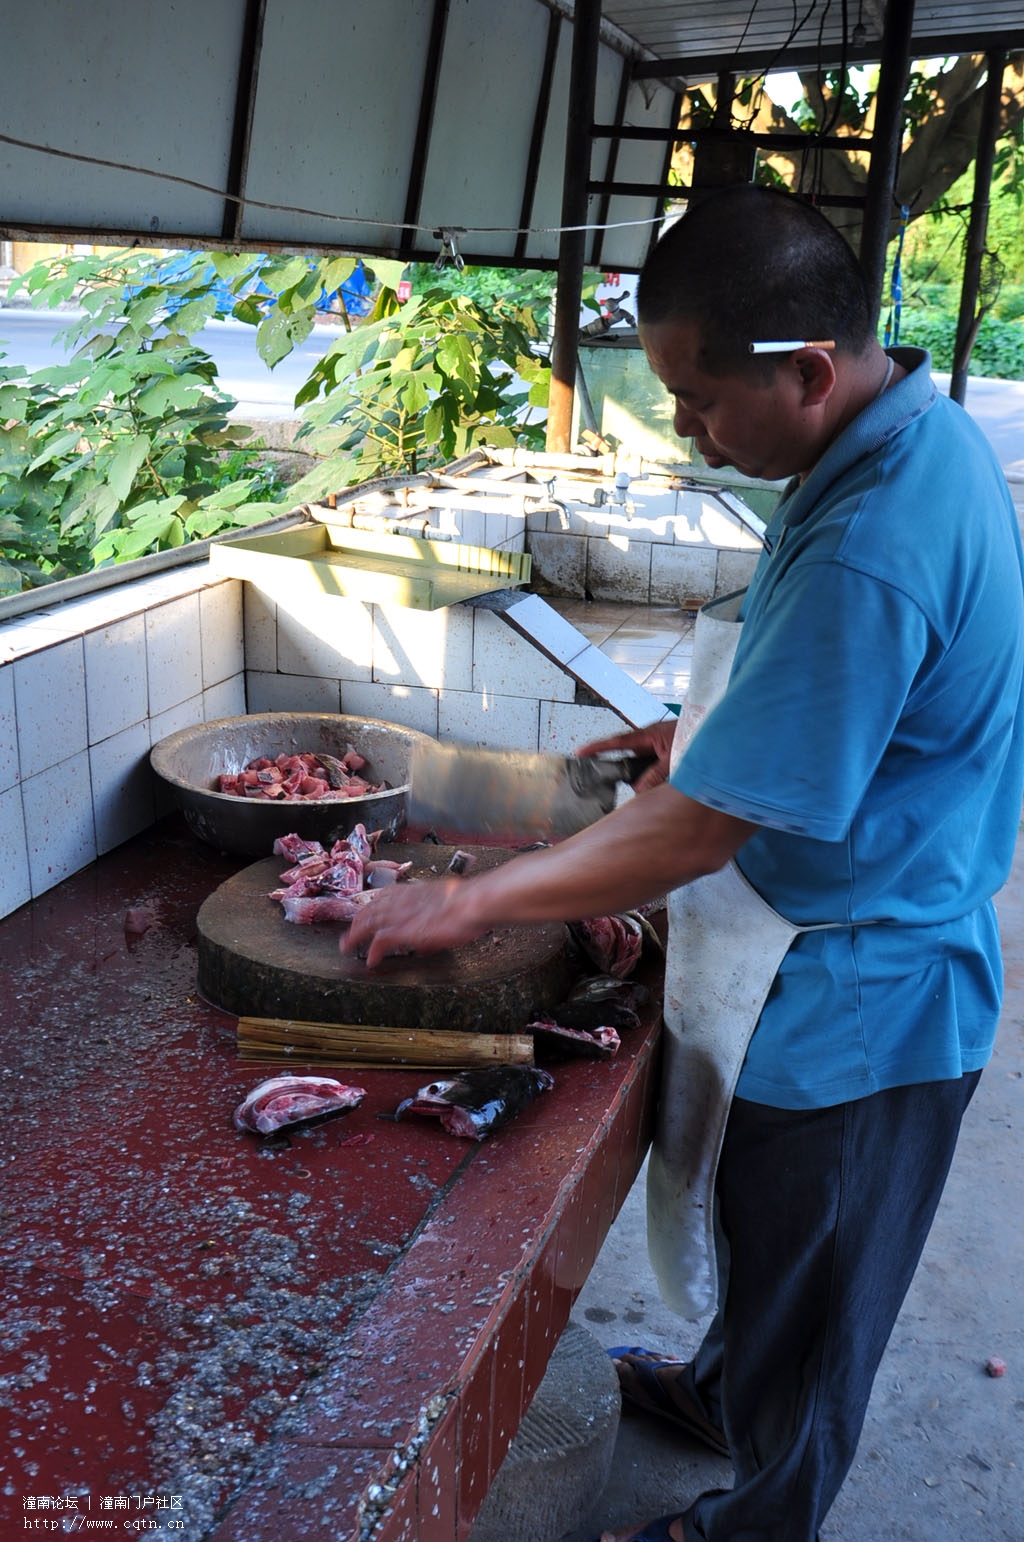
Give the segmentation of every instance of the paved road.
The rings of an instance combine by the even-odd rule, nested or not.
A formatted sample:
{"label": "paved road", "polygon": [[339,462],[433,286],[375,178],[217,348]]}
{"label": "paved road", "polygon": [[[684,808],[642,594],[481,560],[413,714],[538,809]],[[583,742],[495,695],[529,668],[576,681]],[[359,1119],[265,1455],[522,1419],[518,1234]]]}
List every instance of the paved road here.
{"label": "paved road", "polygon": [[[280,419],[295,416],[294,397],[314,365],[342,329],[330,323],[317,323],[309,337],[271,371],[256,352],[254,327],[231,320],[209,322],[201,334],[202,345],[216,361],[221,388],[239,401],[234,416]],[[80,313],[39,311],[5,306],[0,309],[0,349],[7,364],[20,364],[32,372],[67,357],[59,335]]]}
{"label": "paved road", "polygon": [[[998,380],[975,377],[969,380],[964,406],[990,439],[1007,476],[1024,481],[1024,382]],[[948,391],[950,376],[936,373],[935,379],[941,390]]]}

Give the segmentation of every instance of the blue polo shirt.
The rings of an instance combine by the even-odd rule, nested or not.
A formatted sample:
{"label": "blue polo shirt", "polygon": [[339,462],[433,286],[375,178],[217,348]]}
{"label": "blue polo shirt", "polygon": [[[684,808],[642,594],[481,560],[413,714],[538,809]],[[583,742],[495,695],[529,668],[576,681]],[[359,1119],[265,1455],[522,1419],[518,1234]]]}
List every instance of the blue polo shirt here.
{"label": "blue polo shirt", "polygon": [[1021,814],[1024,779],[1024,614],[1021,547],[1012,500],[988,441],[964,411],[934,390],[927,353],[894,350],[910,374],[870,405],[834,442],[803,484],[790,487],[768,525],[766,547],[745,601],[745,621],[726,694],[696,734],[671,782],[691,798],[759,824],[737,859],[749,881],[777,911],[795,923],[840,923],[839,927],[799,935],[780,969],[752,1040],[737,1089],[738,1096],[781,1108],[823,1107],[898,1085],[954,1077],[981,1067],[990,1056],[1002,995],[1001,954],[992,897],[1007,878]]}

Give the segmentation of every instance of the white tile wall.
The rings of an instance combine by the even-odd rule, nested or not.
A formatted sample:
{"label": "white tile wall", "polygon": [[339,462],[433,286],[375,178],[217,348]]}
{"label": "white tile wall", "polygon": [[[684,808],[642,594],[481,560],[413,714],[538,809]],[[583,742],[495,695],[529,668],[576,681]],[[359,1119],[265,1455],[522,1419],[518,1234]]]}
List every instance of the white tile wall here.
{"label": "white tile wall", "polygon": [[541,704],[538,747],[541,751],[560,754],[570,754],[586,743],[626,731],[633,726],[617,714],[605,708],[552,702]]}
{"label": "white tile wall", "polygon": [[615,534],[606,540],[588,540],[587,588],[595,600],[604,599],[647,603],[650,591],[651,557],[651,543],[637,540],[628,535]]}
{"label": "white tile wall", "polygon": [[257,672],[248,672],[246,679],[247,710],[252,713],[275,711],[298,711],[337,712],[341,710],[340,705],[342,683],[338,678]]}
{"label": "white tile wall", "polygon": [[203,719],[207,722],[226,717],[244,715],[246,711],[245,675],[241,673],[204,691],[202,695]]}
{"label": "white tile wall", "polygon": [[150,724],[144,720],[90,747],[89,756],[97,852],[102,855],[152,823],[155,816],[154,785],[148,762],[150,743]]}
{"label": "white tile wall", "polygon": [[97,854],[88,752],[83,751],[26,779],[21,786],[32,894],[40,894],[92,861]]}
{"label": "white tile wall", "polygon": [[83,638],[79,637],[19,658],[14,665],[15,704],[18,727],[21,775],[26,780],[85,748],[88,742]]}
{"label": "white tile wall", "polygon": [[304,602],[301,615],[296,615],[282,603],[277,606],[277,669],[286,674],[303,676],[371,679],[373,639],[372,606],[341,597],[323,596]]}
{"label": "white tile wall", "polygon": [[458,518],[459,538],[463,544],[477,546],[484,546],[486,537],[486,519],[483,511],[479,510],[466,509],[459,512]]}
{"label": "white tile wall", "polygon": [[31,887],[24,813],[20,788],[14,787],[0,794],[0,849],[3,853],[3,859],[0,863],[0,915],[8,914],[31,898]]}
{"label": "white tile wall", "polygon": [[250,671],[273,672],[277,667],[277,605],[274,599],[249,582],[239,587],[243,590],[244,640],[243,645],[245,668]]}
{"label": "white tile wall", "polygon": [[426,733],[433,737],[438,736],[438,691],[405,685],[391,685],[375,682],[353,682],[343,681],[341,685],[341,711],[346,714],[394,723]]}
{"label": "white tile wall", "polygon": [[156,606],[146,611],[146,650],[149,686],[149,711],[151,716],[164,713],[199,693],[202,686],[202,671],[199,604],[198,594],[191,594]]}
{"label": "white tile wall", "polygon": [[136,833],[172,806],[150,775],[149,745],[182,726],[245,711],[241,603],[242,585],[234,579],[208,584],[206,564],[195,564],[63,603],[0,627],[0,668],[0,880],[0,915],[5,914]]}
{"label": "white tile wall", "polygon": [[474,693],[440,691],[438,701],[438,735],[440,739],[496,748],[535,750],[539,741],[539,701],[521,697],[499,696],[478,696]]}
{"label": "white tile wall", "polygon": [[479,544],[494,550],[514,549],[518,545],[517,536],[522,528],[520,520],[512,520],[506,515],[487,512],[484,516],[484,540]]}
{"label": "white tile wall", "polygon": [[0,793],[15,786],[19,779],[19,755],[15,708],[14,669],[13,665],[0,666]]}
{"label": "white tile wall", "polygon": [[[474,609],[466,604],[430,611],[422,611],[397,607],[373,606],[372,643],[372,678],[377,683],[465,691],[473,689],[474,649]],[[351,678],[363,678],[362,674],[352,674]]]}
{"label": "white tile wall", "polygon": [[66,639],[66,632],[53,624],[52,619],[47,615],[17,619],[7,624],[0,639],[0,663],[7,663],[36,652],[40,649]]}
{"label": "white tile wall", "polygon": [[148,690],[146,660],[146,625],[144,615],[136,615],[86,634],[84,638],[86,692],[89,741],[95,743],[148,718]]}
{"label": "white tile wall", "polygon": [[660,546],[652,550],[650,596],[650,603],[680,605],[683,600],[696,597],[703,602],[716,595],[718,555],[713,549],[697,546],[679,545],[670,547]]}
{"label": "white tile wall", "polygon": [[675,529],[676,541],[705,544],[712,547],[750,549],[758,545],[757,537],[730,514],[719,500],[709,495],[696,492],[686,491],[680,493]]}
{"label": "white tile wall", "polygon": [[721,551],[718,556],[718,570],[716,594],[727,594],[747,587],[751,581],[759,556],[759,552],[731,552]]}
{"label": "white tile wall", "polygon": [[484,609],[476,609],[473,635],[472,690],[482,697],[498,695],[557,700],[571,702],[575,696],[575,682],[559,665],[551,661],[529,641],[515,630],[499,615]]}
{"label": "white tile wall", "polygon": [[533,560],[532,578],[536,586],[547,587],[554,593],[584,597],[586,581],[587,541],[573,534],[539,533],[530,535],[530,549]]}
{"label": "white tile wall", "polygon": [[203,697],[200,693],[161,713],[153,715],[149,720],[151,742],[154,746],[164,738],[185,728],[194,726],[205,721],[203,709]]}
{"label": "white tile wall", "polygon": [[242,673],[245,665],[244,652],[241,583],[230,581],[203,591],[199,594],[202,683],[206,690]]}
{"label": "white tile wall", "polygon": [[[632,513],[608,500],[601,507],[579,494],[578,485],[569,481],[556,484],[555,496],[565,501],[570,523],[567,531],[556,510],[530,516],[528,523],[534,588],[555,594],[651,604],[670,603],[676,599],[675,577],[686,572],[688,559],[696,565],[688,570],[701,575],[701,584],[685,591],[708,596],[724,592],[718,565],[722,559],[760,551],[759,537],[715,495],[697,488],[670,489],[636,479],[627,491]],[[736,497],[736,505],[757,525],[757,518]]]}

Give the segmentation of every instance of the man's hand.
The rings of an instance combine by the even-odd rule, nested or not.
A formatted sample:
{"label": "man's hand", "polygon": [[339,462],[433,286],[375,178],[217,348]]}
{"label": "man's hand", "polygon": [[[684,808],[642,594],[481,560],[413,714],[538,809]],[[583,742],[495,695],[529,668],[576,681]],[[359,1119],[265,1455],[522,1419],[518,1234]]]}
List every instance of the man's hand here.
{"label": "man's hand", "polygon": [[519,853],[497,866],[467,877],[409,881],[384,890],[360,908],[341,944],[344,953],[364,952],[371,968],[389,954],[403,952],[429,953],[462,945],[497,927],[533,925],[613,913],[657,899],[679,885],[716,870],[734,855],[757,827],[752,824],[694,801],[667,783],[629,800],[591,826],[549,847]]}
{"label": "man's hand", "polygon": [[668,779],[670,754],[677,720],[672,719],[655,723],[647,727],[585,744],[574,752],[580,757],[589,757],[608,751],[632,751],[640,754],[656,756],[655,761],[633,784],[635,792],[643,792],[664,783]]}
{"label": "man's hand", "polygon": [[459,878],[430,880],[416,880],[394,885],[381,891],[359,909],[348,930],[342,934],[340,947],[343,954],[364,953],[368,967],[373,968],[391,953],[427,954],[469,943],[489,928],[476,919],[464,901],[469,881]]}

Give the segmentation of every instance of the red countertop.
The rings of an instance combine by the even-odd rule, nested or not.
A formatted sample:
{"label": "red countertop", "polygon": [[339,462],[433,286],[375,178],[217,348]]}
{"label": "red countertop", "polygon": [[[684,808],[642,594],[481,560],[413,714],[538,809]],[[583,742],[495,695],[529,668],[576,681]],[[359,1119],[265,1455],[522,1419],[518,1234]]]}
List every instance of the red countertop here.
{"label": "red countertop", "polygon": [[[555,1085],[512,1124],[482,1143],[451,1138],[432,1120],[379,1120],[429,1077],[423,1072],[314,1070],[366,1087],[363,1104],[339,1120],[268,1142],[234,1131],[230,1115],[244,1093],[273,1070],[237,1060],[234,1019],[196,994],[195,917],[202,900],[245,862],[217,854],[169,819],[0,922],[0,1041],[4,1115],[0,1140],[0,1253],[4,1292],[0,1323],[0,1535],[105,1518],[215,1542],[326,1534],[345,1542],[464,1542],[617,1209],[631,1186],[649,1142],[660,984],[656,967],[645,965],[655,1003],[613,1061],[554,1065]],[[125,913],[141,906],[153,919],[143,936],[125,932]]]}

